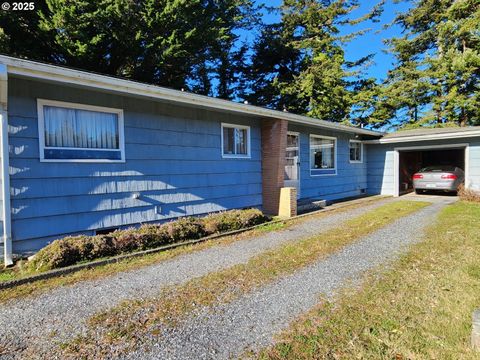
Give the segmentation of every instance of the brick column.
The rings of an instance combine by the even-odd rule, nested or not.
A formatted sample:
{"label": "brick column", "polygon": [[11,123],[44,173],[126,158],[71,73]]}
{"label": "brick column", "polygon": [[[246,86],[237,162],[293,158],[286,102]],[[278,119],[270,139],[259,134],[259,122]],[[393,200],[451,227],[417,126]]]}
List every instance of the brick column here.
{"label": "brick column", "polygon": [[263,211],[272,215],[278,215],[280,195],[280,190],[284,185],[284,177],[288,123],[286,120],[268,119],[262,121],[261,137],[262,145],[262,185]]}

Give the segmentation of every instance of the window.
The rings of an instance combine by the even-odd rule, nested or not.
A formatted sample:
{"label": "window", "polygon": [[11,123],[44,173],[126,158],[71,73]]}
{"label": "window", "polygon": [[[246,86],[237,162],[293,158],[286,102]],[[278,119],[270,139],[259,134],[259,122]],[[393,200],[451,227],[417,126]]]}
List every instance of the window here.
{"label": "window", "polygon": [[290,180],[297,181],[299,178],[299,133],[288,132],[287,135],[286,160],[285,158],[285,180],[289,181]]}
{"label": "window", "polygon": [[38,100],[40,155],[41,161],[67,161],[100,162],[104,161],[113,162],[124,162],[123,115],[123,110],[45,100]]}
{"label": "window", "polygon": [[250,157],[250,129],[248,126],[244,126],[227,124],[222,124],[222,156],[227,158],[230,157],[242,157],[246,158]]}
{"label": "window", "polygon": [[350,162],[355,163],[361,163],[363,160],[363,144],[359,141],[351,140],[349,144],[349,150]]}
{"label": "window", "polygon": [[311,175],[336,175],[336,139],[328,137],[314,135],[310,135],[310,153]]}

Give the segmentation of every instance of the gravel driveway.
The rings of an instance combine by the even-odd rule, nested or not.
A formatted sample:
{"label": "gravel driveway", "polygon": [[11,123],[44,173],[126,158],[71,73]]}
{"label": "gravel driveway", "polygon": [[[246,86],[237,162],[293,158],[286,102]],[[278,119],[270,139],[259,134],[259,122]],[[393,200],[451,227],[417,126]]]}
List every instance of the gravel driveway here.
{"label": "gravel driveway", "polygon": [[294,241],[332,229],[345,221],[393,200],[385,199],[351,210],[347,210],[321,217],[313,216],[302,222],[283,230],[270,232],[247,240],[241,240],[225,246],[216,246],[136,270],[121,273],[103,279],[82,282],[72,286],[58,288],[36,297],[14,300],[0,306],[0,352],[7,350],[9,354],[1,358],[42,358],[55,359],[56,342],[71,338],[85,330],[85,319],[98,312],[110,308],[127,299],[140,299],[158,294],[162,287],[185,282],[191,279],[241,263],[247,262],[251,257],[289,241]]}
{"label": "gravel driveway", "polygon": [[275,335],[287,327],[292,320],[317,304],[321,295],[330,296],[346,282],[355,284],[360,281],[364,272],[381,264],[387,263],[406,250],[407,246],[421,240],[425,228],[445,205],[456,199],[440,198],[434,200],[434,204],[406,217],[402,218],[336,253],[277,282],[264,287],[255,292],[247,294],[232,303],[218,306],[213,309],[201,311],[174,329],[167,329],[158,337],[152,337],[146,340],[148,352],[140,350],[127,356],[128,359],[223,359],[236,358],[247,350],[258,350],[271,344]]}

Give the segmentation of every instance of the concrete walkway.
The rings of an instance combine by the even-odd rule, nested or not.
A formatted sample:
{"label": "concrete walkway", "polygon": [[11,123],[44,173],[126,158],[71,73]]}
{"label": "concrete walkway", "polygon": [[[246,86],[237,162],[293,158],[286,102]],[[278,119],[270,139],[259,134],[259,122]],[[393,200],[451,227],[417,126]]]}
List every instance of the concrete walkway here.
{"label": "concrete walkway", "polygon": [[85,320],[96,313],[115,306],[124,300],[140,299],[157,295],[162,287],[183,283],[191,279],[241,263],[246,263],[251,257],[290,241],[294,241],[330,230],[345,221],[394,200],[390,198],[380,200],[352,210],[343,210],[323,216],[313,216],[284,230],[270,232],[250,239],[241,240],[224,246],[216,246],[136,270],[121,273],[99,280],[81,282],[75,285],[58,288],[36,297],[14,300],[0,306],[0,355],[2,359],[27,358],[56,359],[57,344],[84,332],[86,328]]}

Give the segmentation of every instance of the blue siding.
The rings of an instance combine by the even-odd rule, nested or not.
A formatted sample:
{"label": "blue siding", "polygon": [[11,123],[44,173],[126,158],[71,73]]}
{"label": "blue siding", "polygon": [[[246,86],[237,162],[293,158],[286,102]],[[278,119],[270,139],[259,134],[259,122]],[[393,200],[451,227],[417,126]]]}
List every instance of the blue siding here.
{"label": "blue siding", "polygon": [[[98,92],[44,82],[25,80],[12,77],[9,81],[9,125],[12,225],[14,251],[25,251],[38,249],[50,240],[72,233],[91,233],[96,229],[126,226],[146,222],[161,221],[180,216],[195,215],[227,209],[261,205],[261,154],[259,121],[252,118],[187,106],[177,106],[167,103]],[[36,102],[38,98],[124,109],[126,163],[41,163],[39,159],[38,128]],[[236,123],[251,126],[251,159],[222,159],[220,146],[221,122]],[[140,191],[140,199],[134,199],[131,195]]]}
{"label": "blue siding", "polygon": [[[350,163],[349,158],[349,140],[355,140],[354,135],[342,132],[337,132],[301,126],[295,126],[289,125],[289,131],[300,132],[300,190],[301,198],[320,198],[328,200],[334,200],[352,196],[360,195],[367,187],[367,170],[366,166],[367,150],[364,145],[363,163]],[[310,148],[309,141],[310,135],[322,135],[337,138],[337,171],[336,175],[315,176],[311,174],[310,167]]]}
{"label": "blue siding", "polygon": [[448,139],[432,141],[419,141],[405,142],[393,144],[378,144],[368,145],[368,192],[374,194],[393,195],[395,191],[394,186],[394,152],[395,148],[411,147],[424,146],[436,146],[462,144],[468,144],[469,150],[469,156],[466,162],[467,170],[466,168],[467,177],[466,182],[472,189],[480,190],[480,140],[477,138],[462,138],[460,139]]}

